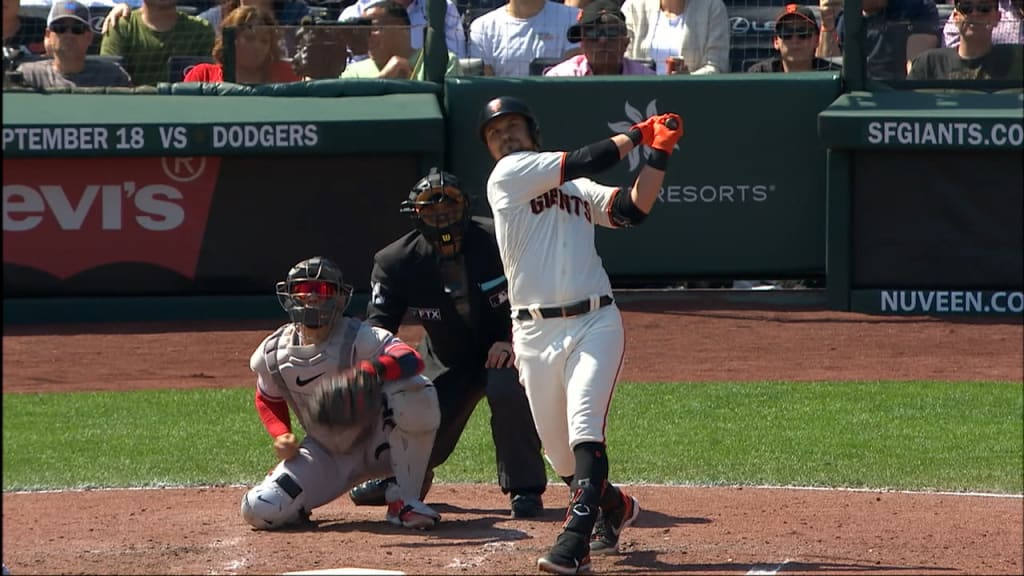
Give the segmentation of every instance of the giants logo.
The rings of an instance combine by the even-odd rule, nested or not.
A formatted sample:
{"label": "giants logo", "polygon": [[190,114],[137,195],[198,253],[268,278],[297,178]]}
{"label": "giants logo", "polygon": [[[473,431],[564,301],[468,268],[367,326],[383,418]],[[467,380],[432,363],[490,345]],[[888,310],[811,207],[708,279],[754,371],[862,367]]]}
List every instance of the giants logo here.
{"label": "giants logo", "polygon": [[4,262],[38,269],[63,279],[92,268],[111,263],[140,262],[161,265],[189,278],[194,276],[219,167],[219,158],[206,159],[189,179],[173,173],[160,158],[19,159],[4,160],[3,213]]}
{"label": "giants logo", "polygon": [[591,209],[590,203],[581,198],[567,194],[556,188],[533,198],[530,202],[531,209],[534,214],[539,214],[555,205],[569,214],[576,216],[583,216],[588,222],[592,222]]}

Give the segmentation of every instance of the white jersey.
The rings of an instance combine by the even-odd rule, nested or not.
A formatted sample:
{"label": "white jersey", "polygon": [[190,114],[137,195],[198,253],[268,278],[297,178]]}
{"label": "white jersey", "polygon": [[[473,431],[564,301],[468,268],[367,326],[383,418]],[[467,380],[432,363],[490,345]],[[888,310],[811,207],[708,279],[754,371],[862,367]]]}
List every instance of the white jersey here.
{"label": "white jersey", "polygon": [[[310,403],[324,381],[363,360],[373,359],[402,342],[387,330],[371,326],[351,317],[342,316],[337,319],[327,340],[319,344],[302,346],[298,344],[297,323],[286,324],[265,339],[250,357],[250,369],[257,374],[257,386],[261,394],[271,400],[286,400],[308,436],[312,437],[333,454],[341,454],[351,449],[369,431],[362,429],[337,429],[323,426],[316,419]],[[273,377],[267,363],[267,344],[277,338],[276,354],[279,370],[286,390],[282,390],[278,379]]]}
{"label": "white jersey", "polygon": [[473,20],[470,25],[468,55],[473,58],[481,58],[485,64],[492,67],[496,77],[529,77],[529,63],[536,58],[562,58],[568,50],[580,47],[578,43],[570,43],[565,36],[568,28],[577,24],[578,8],[547,0],[541,11],[528,19],[516,18],[509,14],[505,4]]}
{"label": "white jersey", "polygon": [[605,186],[586,178],[578,178],[562,184],[564,152],[519,152],[506,156],[497,162],[487,182],[487,197],[493,212],[497,240],[509,287],[509,299],[513,309],[538,305],[542,307],[562,306],[588,298],[611,293],[611,285],[595,247],[595,224],[611,228],[610,209],[619,188]]}

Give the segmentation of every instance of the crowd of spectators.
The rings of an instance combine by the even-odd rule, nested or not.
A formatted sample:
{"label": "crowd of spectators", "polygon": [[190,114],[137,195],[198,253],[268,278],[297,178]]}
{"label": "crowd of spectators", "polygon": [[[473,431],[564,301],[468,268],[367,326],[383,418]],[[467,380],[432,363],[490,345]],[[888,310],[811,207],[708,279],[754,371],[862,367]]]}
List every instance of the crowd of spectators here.
{"label": "crowd of spectators", "polygon": [[[144,86],[170,81],[223,81],[225,56],[234,53],[236,83],[285,82],[326,78],[423,78],[423,50],[427,26],[427,0],[348,0],[332,13],[298,0],[180,0],[141,0],[136,9],[121,3],[96,16],[79,0],[54,0],[47,19],[21,14],[19,0],[3,0],[5,72],[20,73],[23,83],[36,88],[87,86]],[[845,43],[841,0],[779,6],[772,0],[445,0],[444,34],[449,54],[448,74],[580,76],[613,74],[700,75],[743,72],[839,71]],[[862,0],[865,63],[869,78],[880,80],[925,79],[1021,79],[1020,47],[1024,44],[1024,0],[955,0],[941,12],[935,0]],[[763,33],[772,55],[759,61],[750,58],[739,67],[731,52],[737,28],[729,13],[745,1],[774,11],[757,33]],[[225,26],[237,29],[233,50],[226,50],[220,36]],[[168,62],[191,58],[190,68],[177,78]]]}

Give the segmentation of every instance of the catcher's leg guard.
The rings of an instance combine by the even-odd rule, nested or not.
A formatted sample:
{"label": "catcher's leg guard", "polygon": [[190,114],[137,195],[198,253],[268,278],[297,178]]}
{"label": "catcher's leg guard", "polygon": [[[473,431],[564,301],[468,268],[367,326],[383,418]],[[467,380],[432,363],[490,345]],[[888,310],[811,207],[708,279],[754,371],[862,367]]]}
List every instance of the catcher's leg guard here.
{"label": "catcher's leg guard", "polygon": [[[398,485],[397,496],[407,502],[414,502],[419,500],[436,433],[440,423],[440,409],[436,391],[431,381],[424,377],[415,377],[410,379],[384,385],[387,407],[385,415],[392,468]],[[388,497],[391,502],[393,491],[388,490]]]}
{"label": "catcher's leg guard", "polygon": [[303,490],[291,476],[283,471],[275,475],[269,476],[260,484],[249,490],[243,497],[241,504],[241,513],[244,519],[255,528],[271,530],[298,523],[308,519],[308,513],[303,508]]}

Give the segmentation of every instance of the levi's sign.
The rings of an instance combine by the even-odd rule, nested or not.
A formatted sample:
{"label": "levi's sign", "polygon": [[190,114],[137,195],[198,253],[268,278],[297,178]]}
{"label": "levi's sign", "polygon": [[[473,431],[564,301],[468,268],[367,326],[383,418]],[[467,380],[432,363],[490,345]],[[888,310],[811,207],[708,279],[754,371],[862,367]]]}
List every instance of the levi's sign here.
{"label": "levi's sign", "polygon": [[186,278],[194,277],[218,174],[220,158],[23,159],[4,159],[3,164],[3,262],[32,268],[62,279],[105,264],[132,262],[154,264],[174,271]]}
{"label": "levi's sign", "polygon": [[58,126],[51,125],[3,127],[3,153],[87,152],[143,153],[156,156],[181,153],[192,155],[214,155],[237,150],[305,150],[318,148],[322,142],[319,125],[308,123],[279,123],[275,124],[221,124],[184,126],[178,125],[90,126],[86,125]]}

